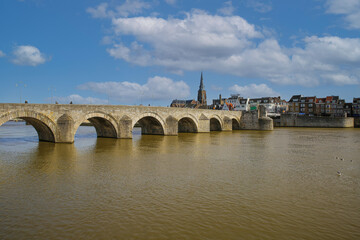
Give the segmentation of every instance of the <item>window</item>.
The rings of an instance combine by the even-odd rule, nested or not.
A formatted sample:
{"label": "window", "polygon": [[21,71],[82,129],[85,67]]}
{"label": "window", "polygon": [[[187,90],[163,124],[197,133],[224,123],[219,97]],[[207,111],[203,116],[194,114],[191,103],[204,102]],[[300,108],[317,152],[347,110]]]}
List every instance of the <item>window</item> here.
{"label": "window", "polygon": [[313,102],[313,99],[309,99],[309,102]]}
{"label": "window", "polygon": [[307,106],[312,107],[313,107],[313,104],[310,104]]}
{"label": "window", "polygon": [[305,104],[301,104],[300,107],[304,108],[305,106]]}

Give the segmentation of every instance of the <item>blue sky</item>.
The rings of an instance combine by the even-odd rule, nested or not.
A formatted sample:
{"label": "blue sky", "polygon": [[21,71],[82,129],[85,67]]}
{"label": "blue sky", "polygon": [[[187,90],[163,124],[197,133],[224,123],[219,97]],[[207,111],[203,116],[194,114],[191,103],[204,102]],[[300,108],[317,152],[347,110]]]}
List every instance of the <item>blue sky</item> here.
{"label": "blue sky", "polygon": [[114,0],[108,1],[2,0],[0,4],[0,102],[17,102],[27,100],[32,103],[46,103],[57,101],[61,103],[126,104],[146,104],[168,106],[172,99],[196,99],[201,70],[204,74],[204,81],[209,103],[220,94],[227,96],[233,93],[240,93],[243,97],[280,96],[287,100],[294,94],[323,97],[330,95],[338,95],[348,101],[360,96],[360,0],[304,0],[300,1],[274,0],[207,1],[203,0]]}

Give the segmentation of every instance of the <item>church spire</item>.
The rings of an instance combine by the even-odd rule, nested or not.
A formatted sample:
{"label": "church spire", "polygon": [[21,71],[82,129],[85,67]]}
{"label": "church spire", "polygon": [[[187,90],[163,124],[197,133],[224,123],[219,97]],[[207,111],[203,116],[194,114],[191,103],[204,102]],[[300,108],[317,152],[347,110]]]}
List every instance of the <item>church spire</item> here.
{"label": "church spire", "polygon": [[204,88],[203,79],[203,74],[201,71],[200,87],[199,85],[198,96],[198,102],[202,105],[206,105],[207,103],[206,96],[206,92]]}
{"label": "church spire", "polygon": [[203,74],[201,71],[201,76],[199,90],[200,91],[204,90],[203,78]]}

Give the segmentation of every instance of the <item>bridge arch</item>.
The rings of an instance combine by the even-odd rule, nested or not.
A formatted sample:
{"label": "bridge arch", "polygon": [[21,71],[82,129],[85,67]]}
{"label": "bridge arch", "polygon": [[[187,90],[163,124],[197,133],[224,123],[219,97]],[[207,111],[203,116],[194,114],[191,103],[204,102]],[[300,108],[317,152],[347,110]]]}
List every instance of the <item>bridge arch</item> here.
{"label": "bridge arch", "polygon": [[197,118],[190,114],[186,114],[179,117],[178,124],[178,131],[179,133],[184,132],[197,133],[198,131],[198,126],[199,124]]}
{"label": "bridge arch", "polygon": [[96,131],[97,135],[97,137],[110,138],[118,138],[118,126],[117,122],[115,118],[109,114],[102,112],[88,112],[87,114],[82,117],[77,121],[76,122],[74,126],[74,132],[75,134],[77,130],[81,124],[87,120],[93,125]]}
{"label": "bridge arch", "polygon": [[39,141],[56,142],[57,142],[58,135],[58,131],[56,123],[54,121],[44,114],[39,112],[38,112],[26,110],[19,111],[12,111],[7,113],[0,116],[0,126],[6,122],[14,119],[19,118],[25,120],[26,122],[34,127],[38,135],[39,139]]}
{"label": "bridge arch", "polygon": [[150,112],[146,112],[137,117],[133,119],[132,125],[132,129],[137,123],[141,126],[142,132],[141,130],[142,134],[147,135],[165,135],[165,126],[166,126],[165,122],[158,114]]}
{"label": "bridge arch", "polygon": [[240,130],[240,122],[237,118],[233,117],[232,120],[232,130]]}
{"label": "bridge arch", "polygon": [[217,115],[212,115],[210,118],[210,131],[222,131],[223,127],[223,122],[221,118]]}

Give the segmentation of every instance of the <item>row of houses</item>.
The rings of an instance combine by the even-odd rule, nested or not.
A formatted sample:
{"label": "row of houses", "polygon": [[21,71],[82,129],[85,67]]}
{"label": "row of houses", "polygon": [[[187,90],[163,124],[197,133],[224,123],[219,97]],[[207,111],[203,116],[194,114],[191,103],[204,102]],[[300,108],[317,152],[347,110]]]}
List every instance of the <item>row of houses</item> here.
{"label": "row of houses", "polygon": [[302,115],[319,116],[349,116],[360,117],[360,98],[354,98],[352,103],[346,103],[344,99],[340,99],[339,96],[328,96],[324,98],[318,98],[314,96],[305,97],[301,95],[294,95],[288,102],[280,97],[244,98],[237,94],[233,94],[230,98],[222,98],[220,94],[218,99],[214,99],[211,108],[221,110],[247,111],[256,110],[260,104],[266,107],[268,115],[278,116],[282,113],[286,113]]}
{"label": "row of houses", "polygon": [[339,96],[328,96],[324,98],[318,98],[315,96],[305,97],[301,95],[295,95],[288,101],[288,113],[291,113],[303,115],[318,116],[349,116],[360,117],[360,98],[353,98],[353,103],[346,103],[344,99],[340,99]]}
{"label": "row of houses", "polygon": [[243,98],[238,94],[234,94],[229,98],[222,98],[220,94],[218,99],[213,99],[213,103],[211,106],[212,109],[223,110],[244,111],[248,111],[257,110],[259,105],[264,105],[269,115],[279,115],[287,111],[287,102],[279,97],[281,96],[275,97],[249,98]]}
{"label": "row of houses", "polygon": [[188,108],[197,108],[221,110],[240,111],[248,111],[257,110],[260,104],[261,105],[265,106],[268,115],[278,116],[283,113],[288,113],[292,114],[316,116],[349,116],[360,117],[360,98],[354,98],[352,103],[346,103],[344,99],[340,99],[339,96],[328,96],[324,98],[318,98],[314,96],[305,97],[301,95],[293,95],[289,101],[283,100],[280,96],[276,97],[248,98],[244,98],[237,94],[233,94],[228,98],[223,98],[220,94],[218,99],[213,99],[212,105],[207,105],[206,93],[203,81],[203,73],[201,73],[200,82],[197,99],[183,100],[173,100],[169,107]]}

